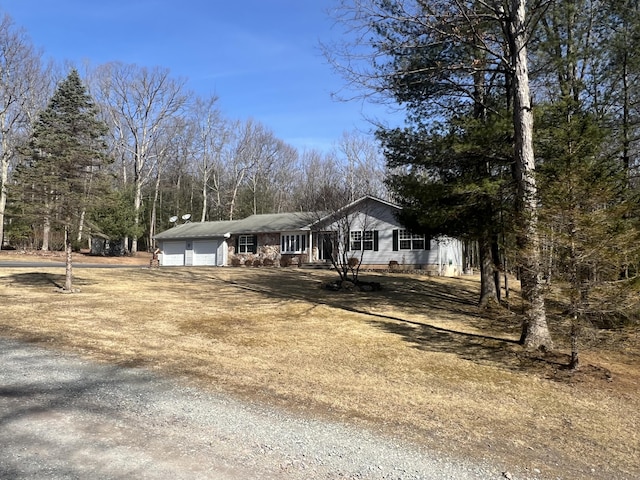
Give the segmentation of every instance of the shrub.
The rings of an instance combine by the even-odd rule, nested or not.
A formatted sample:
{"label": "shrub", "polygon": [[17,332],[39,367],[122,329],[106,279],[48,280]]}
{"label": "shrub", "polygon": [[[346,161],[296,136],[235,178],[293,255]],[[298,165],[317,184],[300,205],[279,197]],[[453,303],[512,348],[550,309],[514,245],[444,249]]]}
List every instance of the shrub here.
{"label": "shrub", "polygon": [[283,267],[287,267],[291,265],[291,257],[283,256],[280,259],[280,266]]}

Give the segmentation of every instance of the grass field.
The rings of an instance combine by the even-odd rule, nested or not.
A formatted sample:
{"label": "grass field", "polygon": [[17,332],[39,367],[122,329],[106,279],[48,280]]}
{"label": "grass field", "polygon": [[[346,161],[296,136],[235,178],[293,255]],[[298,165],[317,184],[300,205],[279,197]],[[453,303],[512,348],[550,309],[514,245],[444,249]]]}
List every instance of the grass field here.
{"label": "grass field", "polygon": [[637,331],[590,332],[581,356],[581,368],[573,373],[566,370],[565,325],[552,318],[551,322],[558,350],[548,354],[524,352],[516,342],[520,331],[519,302],[512,293],[512,308],[485,312],[476,307],[479,284],[477,277],[443,278],[396,275],[364,275],[384,286],[382,292],[330,292],[319,287],[336,273],[293,269],[189,268],[75,269],[77,294],[55,294],[56,284],[64,283],[64,268],[1,268],[0,273],[0,335],[41,343],[114,364],[145,367],[212,390],[228,392],[246,399],[278,405],[297,414],[312,414],[349,422],[415,442],[451,456],[494,461],[511,472],[543,478],[580,479],[640,478],[640,394],[640,355]]}

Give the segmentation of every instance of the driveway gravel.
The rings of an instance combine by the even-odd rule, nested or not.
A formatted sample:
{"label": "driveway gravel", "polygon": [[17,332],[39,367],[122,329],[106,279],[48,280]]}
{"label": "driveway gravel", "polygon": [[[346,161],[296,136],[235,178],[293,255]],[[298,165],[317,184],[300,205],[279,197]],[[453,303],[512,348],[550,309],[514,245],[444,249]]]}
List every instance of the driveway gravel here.
{"label": "driveway gravel", "polygon": [[486,465],[474,465],[441,458],[408,444],[343,424],[298,416],[267,406],[246,403],[232,397],[187,386],[174,379],[164,378],[145,369],[125,368],[95,363],[76,356],[17,341],[0,338],[0,479],[217,479],[221,480],[276,479],[495,479],[512,477]]}

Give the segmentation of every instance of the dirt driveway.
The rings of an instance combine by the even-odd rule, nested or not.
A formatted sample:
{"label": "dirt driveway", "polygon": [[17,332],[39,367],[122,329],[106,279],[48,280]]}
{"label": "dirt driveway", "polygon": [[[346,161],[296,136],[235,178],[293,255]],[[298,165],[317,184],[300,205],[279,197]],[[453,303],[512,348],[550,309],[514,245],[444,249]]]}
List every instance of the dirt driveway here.
{"label": "dirt driveway", "polygon": [[503,478],[502,473],[486,466],[470,465],[433,457],[402,442],[335,423],[307,418],[297,418],[276,409],[239,402],[233,398],[204,392],[152,374],[143,369],[131,369],[94,363],[66,354],[13,340],[0,340],[0,479],[221,479],[482,479]]}

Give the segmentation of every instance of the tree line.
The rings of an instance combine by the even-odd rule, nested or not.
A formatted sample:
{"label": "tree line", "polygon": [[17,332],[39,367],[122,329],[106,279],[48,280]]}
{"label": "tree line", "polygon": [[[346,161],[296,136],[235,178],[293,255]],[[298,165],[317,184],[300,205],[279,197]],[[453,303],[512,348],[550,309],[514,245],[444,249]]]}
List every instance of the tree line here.
{"label": "tree line", "polygon": [[[0,208],[0,237],[2,246],[62,250],[67,235],[74,248],[87,248],[90,237],[122,241],[127,254],[152,249],[154,234],[171,226],[170,217],[190,214],[195,221],[230,220],[254,214],[308,210],[329,192],[340,191],[347,200],[367,194],[387,197],[384,162],[372,139],[358,132],[345,132],[328,152],[312,149],[301,151],[279,139],[269,127],[251,119],[240,120],[227,117],[218,106],[219,100],[215,95],[204,97],[188,89],[187,79],[173,77],[168,69],[115,62],[93,67],[64,67],[44,62],[42,54],[33,47],[26,32],[4,14],[0,28],[0,142],[2,165]],[[59,144],[76,136],[76,143],[66,151]],[[64,115],[64,104],[77,109]],[[73,158],[62,158],[71,151],[77,152]],[[62,199],[76,207],[61,206]]]}

